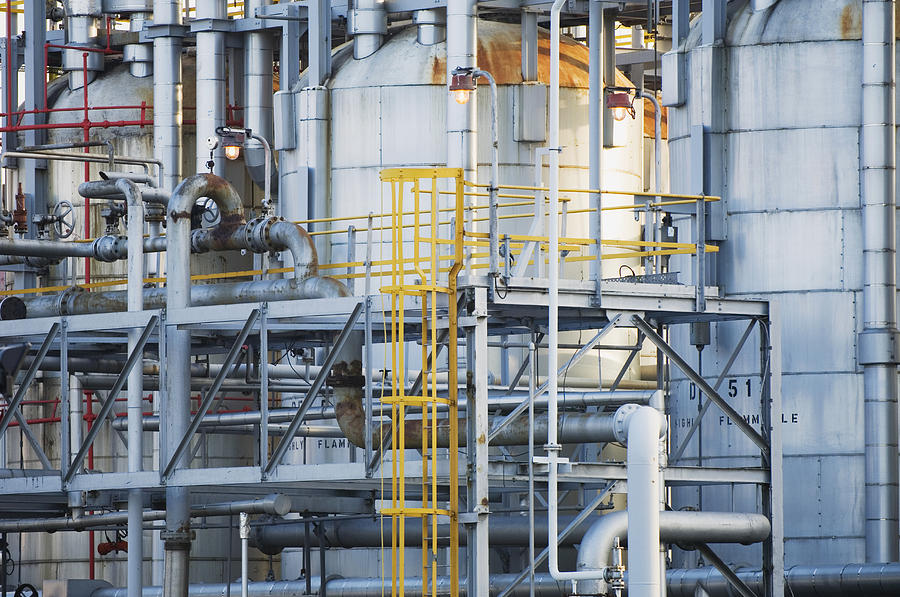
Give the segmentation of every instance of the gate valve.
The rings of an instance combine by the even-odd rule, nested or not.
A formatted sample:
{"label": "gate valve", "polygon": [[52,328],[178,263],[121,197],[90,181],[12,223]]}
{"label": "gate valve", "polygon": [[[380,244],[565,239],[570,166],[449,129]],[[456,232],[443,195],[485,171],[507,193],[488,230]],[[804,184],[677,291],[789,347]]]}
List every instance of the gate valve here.
{"label": "gate valve", "polygon": [[120,220],[126,215],[126,206],[110,201],[101,211],[101,215],[106,222],[106,227],[105,231],[107,235],[117,234],[119,231],[119,226]]}

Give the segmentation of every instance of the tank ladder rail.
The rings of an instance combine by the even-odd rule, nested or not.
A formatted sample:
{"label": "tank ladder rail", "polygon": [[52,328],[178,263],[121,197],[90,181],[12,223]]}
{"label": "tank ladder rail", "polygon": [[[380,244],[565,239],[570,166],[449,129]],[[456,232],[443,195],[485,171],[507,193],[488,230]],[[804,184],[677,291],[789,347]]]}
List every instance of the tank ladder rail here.
{"label": "tank ladder rail", "polygon": [[[462,169],[439,168],[435,169],[390,169],[382,171],[380,179],[391,187],[391,219],[392,245],[390,285],[380,290],[391,297],[391,326],[390,330],[392,395],[382,400],[391,405],[391,504],[380,513],[391,517],[391,596],[405,596],[406,557],[405,528],[408,519],[419,518],[421,523],[421,595],[425,597],[438,595],[438,518],[450,518],[449,557],[450,597],[459,595],[458,562],[458,494],[458,453],[457,376],[457,276],[464,263],[464,182]],[[406,311],[412,302],[421,313],[420,327],[422,380],[420,388],[407,394],[404,375],[408,362],[405,346],[414,327],[406,318]],[[418,448],[421,452],[421,500],[407,499],[405,451]],[[438,433],[447,431],[449,463],[449,495],[446,503],[439,499],[438,462]],[[453,185],[456,226],[442,226],[438,216],[442,185]],[[446,398],[438,396],[436,355],[445,336],[447,344],[449,391]],[[407,435],[417,422],[406,420],[407,407],[421,407],[421,445],[407,445]],[[438,417],[438,404],[446,405],[449,411],[446,419]],[[451,254],[445,258],[439,255],[446,244],[451,246]],[[441,260],[451,260],[450,267],[440,267]],[[410,216],[414,223],[410,231],[407,221]],[[442,228],[449,232],[440,239]],[[438,305],[446,300],[446,310]]]}

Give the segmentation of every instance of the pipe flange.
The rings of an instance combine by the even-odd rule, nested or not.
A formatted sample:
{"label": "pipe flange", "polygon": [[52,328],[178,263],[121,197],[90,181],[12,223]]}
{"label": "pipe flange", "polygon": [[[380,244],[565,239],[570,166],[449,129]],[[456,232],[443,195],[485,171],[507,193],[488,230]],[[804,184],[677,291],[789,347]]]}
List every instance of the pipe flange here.
{"label": "pipe flange", "polygon": [[247,237],[247,243],[253,253],[265,253],[274,250],[271,240],[271,229],[274,224],[283,220],[278,217],[260,217],[252,220],[246,225],[245,229]]}
{"label": "pipe flange", "polygon": [[160,533],[160,537],[164,544],[165,551],[189,551],[191,546],[192,539],[194,538],[194,532],[190,530],[180,530],[178,531],[165,531]]}
{"label": "pipe flange", "polygon": [[145,204],[144,208],[145,210],[144,218],[146,222],[155,222],[164,223],[166,220],[166,214],[164,206],[153,204]]}
{"label": "pipe flange", "polygon": [[58,295],[57,300],[57,310],[58,316],[66,316],[71,314],[73,310],[73,303],[76,296],[85,291],[85,289],[77,286],[74,286],[67,288]]}
{"label": "pipe flange", "polygon": [[105,235],[96,239],[92,244],[92,249],[95,259],[106,262],[114,262],[127,256],[127,237],[119,235]]}
{"label": "pipe flange", "polygon": [[629,403],[618,408],[613,417],[613,427],[615,437],[617,441],[623,444],[627,442],[627,422],[631,415],[641,407],[637,404]]}

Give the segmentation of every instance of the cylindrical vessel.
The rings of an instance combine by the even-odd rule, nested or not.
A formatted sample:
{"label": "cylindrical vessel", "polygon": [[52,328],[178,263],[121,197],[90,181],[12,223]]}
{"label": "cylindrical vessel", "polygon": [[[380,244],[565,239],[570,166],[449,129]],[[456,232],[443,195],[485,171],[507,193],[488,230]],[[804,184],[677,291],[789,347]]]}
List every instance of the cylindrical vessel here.
{"label": "cylindrical vessel", "polygon": [[[782,1],[758,12],[746,3],[731,14],[722,55],[721,115],[722,126],[711,129],[706,139],[723,142],[724,154],[709,166],[723,175],[725,239],[718,254],[715,283],[726,296],[762,298],[776,306],[781,340],[783,413],[772,423],[783,431],[785,566],[866,562],[864,374],[859,335],[864,329],[864,293],[867,277],[877,273],[863,269],[864,231],[860,196],[863,2],[846,0]],[[669,109],[671,184],[675,192],[694,192],[691,127],[700,123],[709,100],[708,46],[701,49],[701,26],[696,25],[682,48],[686,73],[685,104]],[[718,408],[712,406],[679,465],[759,466],[759,451]],[[753,333],[719,391],[755,428],[763,430],[759,371],[770,366],[760,362],[759,333]],[[754,511],[762,500],[754,486],[726,485],[673,490],[673,507]],[[700,353],[704,377],[713,382],[745,329],[746,323],[712,324],[712,344]],[[672,446],[679,446],[697,416],[699,404],[693,388],[678,371],[673,371]],[[728,562],[758,564],[759,548],[722,547],[718,554]],[[677,326],[670,337],[684,354],[696,355],[686,326]],[[897,375],[893,373],[881,383],[897,385]],[[690,229],[682,224],[678,235],[690,236]],[[682,260],[680,271],[691,272],[689,264]]]}

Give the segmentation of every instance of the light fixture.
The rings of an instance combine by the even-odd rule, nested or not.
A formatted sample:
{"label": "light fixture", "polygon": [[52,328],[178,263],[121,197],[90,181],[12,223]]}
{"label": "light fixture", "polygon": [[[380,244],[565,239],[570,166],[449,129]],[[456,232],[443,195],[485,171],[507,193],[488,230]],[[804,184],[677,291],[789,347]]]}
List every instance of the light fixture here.
{"label": "light fixture", "polygon": [[449,89],[453,94],[454,98],[457,103],[462,105],[468,102],[472,91],[476,90],[476,81],[471,68],[458,67],[453,70]]}
{"label": "light fixture", "polygon": [[225,157],[229,160],[237,160],[240,156],[240,152],[246,138],[253,136],[250,129],[230,127],[218,127],[216,130],[217,135],[221,138]]}
{"label": "light fixture", "polygon": [[607,108],[611,109],[614,119],[618,121],[623,121],[628,114],[634,119],[636,113],[633,104],[633,98],[628,92],[617,92],[608,93],[606,103]]}

